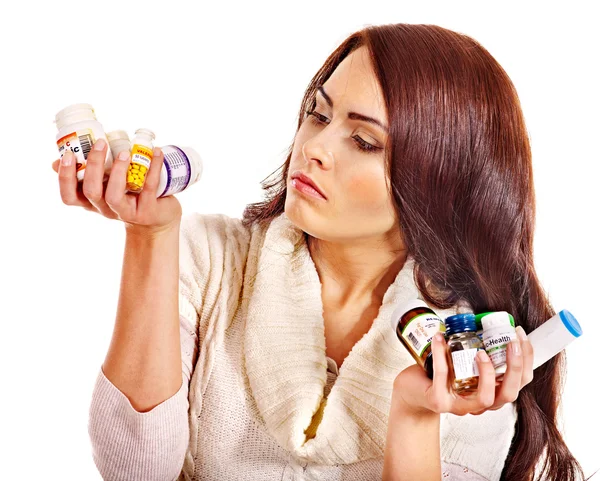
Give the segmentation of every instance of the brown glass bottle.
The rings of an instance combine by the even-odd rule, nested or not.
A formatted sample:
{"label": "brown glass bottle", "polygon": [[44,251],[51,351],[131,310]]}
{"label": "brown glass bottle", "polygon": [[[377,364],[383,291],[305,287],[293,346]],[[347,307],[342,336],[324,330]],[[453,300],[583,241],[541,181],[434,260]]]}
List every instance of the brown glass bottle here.
{"label": "brown glass bottle", "polygon": [[418,364],[423,367],[430,379],[433,379],[433,356],[431,350],[431,344],[433,336],[438,332],[445,333],[445,326],[443,321],[423,300],[415,299],[397,307],[391,318],[392,326],[398,338],[407,349]]}
{"label": "brown glass bottle", "polygon": [[447,339],[447,348],[450,355],[450,374],[452,381],[452,388],[458,394],[464,394],[477,391],[479,379],[479,374],[478,367],[475,357],[478,350],[485,350],[484,346],[477,334],[477,328],[475,320],[475,315],[470,313],[453,315],[445,319]]}

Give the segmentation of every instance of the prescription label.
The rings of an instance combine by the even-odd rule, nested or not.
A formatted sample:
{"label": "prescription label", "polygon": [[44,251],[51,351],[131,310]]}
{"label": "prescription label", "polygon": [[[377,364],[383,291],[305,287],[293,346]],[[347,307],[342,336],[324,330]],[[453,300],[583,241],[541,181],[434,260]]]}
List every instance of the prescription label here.
{"label": "prescription label", "polygon": [[425,313],[416,316],[407,323],[402,332],[402,336],[412,348],[419,358],[431,344],[433,336],[438,332],[445,333],[445,325],[440,317],[430,313]]}
{"label": "prescription label", "polygon": [[150,168],[150,164],[153,154],[153,150],[143,145],[137,144],[133,144],[131,151],[131,163],[136,163],[142,165],[148,169]]}
{"label": "prescription label", "polygon": [[476,360],[476,354],[479,349],[475,348],[460,350],[452,352],[452,358],[454,371],[455,375],[454,376],[456,380],[460,380],[479,376],[478,366]]}
{"label": "prescription label", "polygon": [[84,170],[85,168],[87,156],[96,140],[93,133],[92,129],[81,129],[60,138],[57,142],[59,153],[61,159],[66,151],[70,150],[74,153],[76,162],[76,171],[80,176],[79,172]]}
{"label": "prescription label", "polygon": [[175,194],[182,191],[188,186],[191,176],[191,166],[190,161],[184,151],[174,146],[163,146],[164,160],[164,164],[167,175],[166,181],[165,190],[162,196],[167,196]]}

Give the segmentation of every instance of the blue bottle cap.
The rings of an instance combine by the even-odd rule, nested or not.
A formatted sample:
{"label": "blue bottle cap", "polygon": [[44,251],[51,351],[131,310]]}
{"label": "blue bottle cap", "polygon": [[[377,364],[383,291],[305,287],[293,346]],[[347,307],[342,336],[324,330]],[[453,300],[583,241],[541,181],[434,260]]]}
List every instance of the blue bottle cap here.
{"label": "blue bottle cap", "polygon": [[450,316],[445,319],[446,331],[446,337],[456,333],[464,332],[469,331],[476,332],[477,328],[475,320],[475,314],[471,313],[463,313]]}
{"label": "blue bottle cap", "polygon": [[565,326],[574,337],[578,337],[582,335],[582,329],[576,319],[571,312],[565,309],[559,312],[559,315],[562,321]]}

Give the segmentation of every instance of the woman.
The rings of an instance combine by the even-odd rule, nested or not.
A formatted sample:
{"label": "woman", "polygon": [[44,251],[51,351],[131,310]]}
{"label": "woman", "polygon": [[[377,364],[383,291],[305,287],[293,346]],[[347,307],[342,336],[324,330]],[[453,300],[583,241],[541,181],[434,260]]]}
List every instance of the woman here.
{"label": "woman", "polygon": [[[62,200],[125,222],[127,234],[121,290],[113,338],[93,394],[89,429],[96,464],[105,479],[214,479],[432,480],[443,479],[531,480],[538,462],[547,480],[574,480],[582,473],[556,426],[564,352],[532,372],[532,348],[524,335],[555,314],[536,277],[533,262],[534,195],[530,148],[518,97],[507,74],[474,39],[436,26],[395,24],[367,28],[345,39],[314,77],[305,94],[293,146],[277,179],[265,185],[267,200],[247,207],[242,220],[196,214],[181,220],[181,207],[174,197],[155,199],[162,156],[158,148],[140,197],[123,195],[127,162],[115,162],[107,185],[101,185],[105,147],[100,141],[89,156],[84,183],[78,188],[72,164],[57,166]],[[397,303],[420,296],[442,316],[468,311],[507,310],[513,314],[521,335],[508,355],[508,374],[497,384],[488,358],[477,359],[481,384],[477,393],[462,398],[449,389],[444,340],[433,342],[435,376],[431,382],[396,338],[388,323]]]}

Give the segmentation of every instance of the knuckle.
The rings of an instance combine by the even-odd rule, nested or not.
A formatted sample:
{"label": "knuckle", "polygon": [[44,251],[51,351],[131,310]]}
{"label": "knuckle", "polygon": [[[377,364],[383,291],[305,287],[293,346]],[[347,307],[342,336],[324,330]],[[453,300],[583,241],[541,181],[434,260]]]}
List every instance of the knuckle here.
{"label": "knuckle", "polygon": [[451,406],[444,400],[438,399],[437,398],[433,400],[432,405],[431,407],[434,412],[438,414],[449,412],[451,410]]}
{"label": "knuckle", "polygon": [[116,194],[112,193],[107,193],[105,196],[105,201],[108,206],[112,208],[117,206],[119,204],[120,200],[118,196]]}
{"label": "knuckle", "polygon": [[86,160],[87,164],[96,165],[98,165],[105,162],[105,155],[103,151],[99,151],[95,150],[92,149],[89,153]]}
{"label": "knuckle", "polygon": [[97,189],[89,186],[84,185],[83,189],[83,193],[87,199],[88,199],[92,202],[96,202],[100,200],[102,196],[102,192]]}
{"label": "knuckle", "polygon": [[67,170],[67,167],[62,167],[64,168],[59,169],[58,173],[59,181],[61,182],[66,180],[70,180],[75,175],[74,173]]}
{"label": "knuckle", "polygon": [[62,194],[61,197],[62,202],[66,205],[67,205],[71,206],[76,204],[76,199],[74,196],[66,194]]}
{"label": "knuckle", "polygon": [[526,354],[533,354],[533,347],[531,343],[532,342],[527,341],[521,343],[522,351]]}
{"label": "knuckle", "polygon": [[490,407],[494,404],[495,400],[495,396],[491,394],[483,393],[481,393],[479,399],[479,403],[482,409],[486,409]]}

